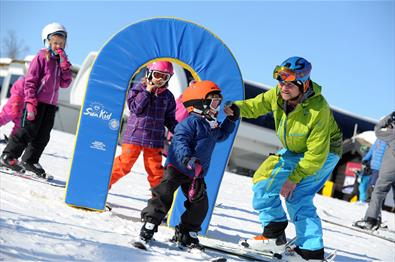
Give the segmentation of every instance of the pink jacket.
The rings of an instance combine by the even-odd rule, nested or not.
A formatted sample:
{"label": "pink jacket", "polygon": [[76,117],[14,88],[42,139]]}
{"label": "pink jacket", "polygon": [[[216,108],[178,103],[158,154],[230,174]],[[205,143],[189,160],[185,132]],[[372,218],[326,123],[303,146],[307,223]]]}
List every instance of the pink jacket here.
{"label": "pink jacket", "polygon": [[0,126],[4,125],[11,121],[15,122],[12,130],[11,134],[15,134],[18,129],[20,128],[24,105],[24,77],[20,77],[13,85],[11,89],[11,95],[0,113]]}
{"label": "pink jacket", "polygon": [[16,80],[13,85],[10,91],[11,95],[11,97],[16,96],[21,97],[23,100],[24,96],[24,80],[25,80],[24,76],[22,76]]}
{"label": "pink jacket", "polygon": [[68,88],[72,80],[72,74],[71,70],[62,70],[59,65],[59,57],[54,55],[50,56],[48,61],[46,57],[47,49],[41,49],[31,62],[28,72],[25,78],[25,86],[24,91],[25,97],[25,101],[31,103],[36,106],[38,102],[54,105],[58,105],[59,87],[64,88]]}
{"label": "pink jacket", "polygon": [[[189,114],[187,110],[184,106],[182,100],[182,95],[180,95],[176,100],[176,108],[175,117],[178,123],[182,122],[185,119],[189,116]],[[171,141],[173,135],[170,131],[169,133],[168,131],[167,140]]]}

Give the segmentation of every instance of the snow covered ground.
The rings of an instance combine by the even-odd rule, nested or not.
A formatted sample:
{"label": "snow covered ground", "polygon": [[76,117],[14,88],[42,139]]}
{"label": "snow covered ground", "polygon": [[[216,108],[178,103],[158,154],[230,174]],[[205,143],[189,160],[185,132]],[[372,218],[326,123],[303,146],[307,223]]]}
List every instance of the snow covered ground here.
{"label": "snow covered ground", "polygon": [[[202,259],[189,253],[173,249],[158,248],[156,252],[146,252],[133,248],[129,242],[138,235],[142,223],[135,222],[140,216],[140,210],[145,206],[150,194],[142,161],[138,160],[131,173],[114,185],[107,199],[113,206],[113,212],[94,212],[70,207],[64,203],[65,189],[17,177],[0,174],[0,261],[7,261],[153,261],[194,261]],[[242,238],[248,238],[261,232],[257,214],[251,207],[252,194],[250,178],[230,173],[225,173],[208,233],[208,237],[236,243]],[[336,261],[395,261],[395,243],[329,223],[323,222],[326,251],[337,250]],[[48,172],[56,178],[66,183],[74,144],[74,136],[53,130],[49,144],[42,155],[41,163]],[[315,201],[319,213],[322,218],[348,225],[364,215],[367,207],[317,195]],[[156,240],[166,240],[172,236],[172,229],[161,227],[155,236]],[[391,230],[395,230],[395,214],[383,211],[383,219],[389,226]],[[291,223],[286,232],[290,239],[295,233]],[[244,261],[237,257],[227,255],[228,261]],[[11,126],[1,127],[1,134],[8,133]],[[0,150],[3,151],[4,145],[0,145]]]}

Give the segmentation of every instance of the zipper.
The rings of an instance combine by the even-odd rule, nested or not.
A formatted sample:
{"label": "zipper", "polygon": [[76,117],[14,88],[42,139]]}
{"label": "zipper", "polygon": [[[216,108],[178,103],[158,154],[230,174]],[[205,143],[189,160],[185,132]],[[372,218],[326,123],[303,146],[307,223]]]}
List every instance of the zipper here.
{"label": "zipper", "polygon": [[287,129],[287,115],[285,115],[284,125],[282,126],[284,126],[283,129],[283,137],[285,146],[288,150],[287,141],[286,135]]}
{"label": "zipper", "polygon": [[51,104],[53,104],[53,102],[55,94],[56,84],[57,84],[58,72],[59,67],[57,62],[56,61],[55,72],[55,77],[54,81],[53,90],[52,96],[50,102],[51,100]]}

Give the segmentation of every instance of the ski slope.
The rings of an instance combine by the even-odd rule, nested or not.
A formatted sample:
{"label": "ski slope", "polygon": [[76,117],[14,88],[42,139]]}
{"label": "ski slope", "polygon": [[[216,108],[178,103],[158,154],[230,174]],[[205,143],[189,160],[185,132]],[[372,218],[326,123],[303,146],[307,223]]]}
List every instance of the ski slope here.
{"label": "ski slope", "polygon": [[[9,175],[0,174],[0,261],[171,261],[198,261],[202,258],[176,249],[157,249],[159,252],[147,252],[133,248],[129,242],[138,235],[141,225],[138,221],[141,210],[150,196],[149,186],[147,182],[142,159],[138,160],[131,173],[113,186],[108,198],[113,207],[113,212],[94,212],[70,207],[64,203],[65,189]],[[251,178],[230,173],[225,173],[208,233],[208,237],[236,243],[242,238],[248,238],[262,231],[257,214],[252,208]],[[336,261],[395,261],[395,243],[326,222],[323,222],[324,240],[327,252],[337,249]],[[45,169],[57,179],[66,183],[74,144],[74,136],[53,130],[50,141],[42,156],[41,163]],[[317,195],[315,201],[320,216],[325,219],[349,225],[354,221],[362,217],[367,207]],[[156,240],[165,240],[171,237],[174,230],[161,226],[155,236]],[[395,214],[383,211],[383,219],[389,226],[391,230],[395,230]],[[291,222],[286,232],[289,239],[296,234]],[[10,131],[11,124],[1,128],[1,135]],[[230,261],[244,261],[237,257],[224,255]],[[3,151],[4,145],[0,145],[0,150]],[[96,160],[92,159],[92,165]]]}

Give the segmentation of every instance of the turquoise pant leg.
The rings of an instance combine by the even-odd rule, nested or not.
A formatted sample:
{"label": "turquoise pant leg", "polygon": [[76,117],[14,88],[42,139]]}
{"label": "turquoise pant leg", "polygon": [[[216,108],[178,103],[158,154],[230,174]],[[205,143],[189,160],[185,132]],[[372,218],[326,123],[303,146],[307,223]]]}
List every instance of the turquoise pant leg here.
{"label": "turquoise pant leg", "polygon": [[335,167],[340,158],[337,155],[330,153],[322,168],[314,174],[303,179],[297,186],[290,197],[286,200],[287,208],[291,220],[295,226],[297,239],[295,244],[303,249],[312,250],[317,250],[323,248],[322,229],[321,221],[317,214],[316,209],[313,203],[313,199],[315,195],[323,186]]}
{"label": "turquoise pant leg", "polygon": [[282,205],[279,194],[282,187],[296,165],[303,156],[303,154],[295,154],[283,149],[278,152],[281,156],[279,161],[274,168],[268,179],[262,180],[257,183],[253,186],[253,208],[259,212],[259,218],[262,225],[264,227],[271,222],[278,222],[287,221],[287,217]]}
{"label": "turquoise pant leg", "polygon": [[361,176],[361,183],[360,181],[358,189],[359,191],[359,201],[364,202],[368,201],[367,200],[367,191],[369,183],[370,177],[368,176]]}

